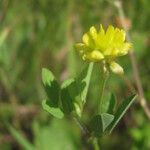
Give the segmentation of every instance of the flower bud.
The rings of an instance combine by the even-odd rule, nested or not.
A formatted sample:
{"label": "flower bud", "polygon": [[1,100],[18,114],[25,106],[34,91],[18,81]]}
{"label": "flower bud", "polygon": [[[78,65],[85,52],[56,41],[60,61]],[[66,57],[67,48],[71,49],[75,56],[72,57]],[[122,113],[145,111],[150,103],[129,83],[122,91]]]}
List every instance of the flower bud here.
{"label": "flower bud", "polygon": [[110,63],[110,68],[113,73],[118,74],[120,75],[124,73],[123,68],[117,63],[113,61]]}

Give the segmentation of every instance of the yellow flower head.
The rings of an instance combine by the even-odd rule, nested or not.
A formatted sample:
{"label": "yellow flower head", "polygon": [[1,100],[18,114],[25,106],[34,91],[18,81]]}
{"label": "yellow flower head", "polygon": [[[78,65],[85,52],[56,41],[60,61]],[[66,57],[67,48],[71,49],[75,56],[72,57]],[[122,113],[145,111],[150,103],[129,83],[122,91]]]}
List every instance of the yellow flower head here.
{"label": "yellow flower head", "polygon": [[89,31],[90,32],[85,33],[82,38],[83,43],[77,43],[75,46],[78,51],[82,57],[83,60],[86,60],[92,62],[97,62],[102,61],[109,64],[111,70],[115,73],[122,74],[123,72],[123,70],[121,66],[115,62],[114,61],[115,58],[121,56],[126,55],[131,47],[131,43],[125,42],[125,36],[126,34],[124,30],[121,30],[110,25],[105,32],[101,24],[100,27],[99,31],[98,32],[94,26],[92,26]]}

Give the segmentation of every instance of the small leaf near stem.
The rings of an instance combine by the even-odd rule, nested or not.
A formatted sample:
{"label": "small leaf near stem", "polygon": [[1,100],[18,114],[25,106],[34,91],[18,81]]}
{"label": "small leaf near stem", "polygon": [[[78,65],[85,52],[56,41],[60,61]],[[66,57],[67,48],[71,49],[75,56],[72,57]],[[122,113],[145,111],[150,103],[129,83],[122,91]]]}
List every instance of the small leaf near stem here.
{"label": "small leaf near stem", "polygon": [[109,76],[109,72],[105,67],[104,65],[104,69],[102,73],[103,73],[102,76],[103,80],[102,78],[102,86],[100,95],[100,99],[98,103],[98,113],[102,113],[102,105],[103,97],[106,85],[107,80]]}

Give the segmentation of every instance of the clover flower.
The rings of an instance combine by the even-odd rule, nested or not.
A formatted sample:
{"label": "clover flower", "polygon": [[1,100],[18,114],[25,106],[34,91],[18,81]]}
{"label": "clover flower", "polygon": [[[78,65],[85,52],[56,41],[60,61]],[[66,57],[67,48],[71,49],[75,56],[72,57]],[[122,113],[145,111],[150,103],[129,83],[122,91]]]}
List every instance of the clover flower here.
{"label": "clover flower", "polygon": [[100,27],[99,31],[98,32],[94,26],[92,26],[88,32],[83,35],[82,39],[83,43],[77,43],[75,46],[75,47],[81,56],[83,60],[86,60],[92,62],[98,62],[102,61],[104,65],[105,68],[109,68],[106,66],[109,66],[110,70],[115,73],[118,74],[122,74],[123,72],[123,68],[118,64],[115,61],[116,58],[124,55],[128,54],[128,52],[131,47],[131,43],[125,42],[125,38],[126,34],[124,30],[121,29],[121,30],[110,25],[105,32],[102,26],[101,24]]}

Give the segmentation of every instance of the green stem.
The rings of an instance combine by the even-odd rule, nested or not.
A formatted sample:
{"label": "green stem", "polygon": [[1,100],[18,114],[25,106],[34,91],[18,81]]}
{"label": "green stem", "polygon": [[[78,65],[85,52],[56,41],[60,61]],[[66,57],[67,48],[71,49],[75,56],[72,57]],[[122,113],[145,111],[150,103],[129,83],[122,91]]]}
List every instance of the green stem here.
{"label": "green stem", "polygon": [[90,134],[89,133],[88,129],[86,127],[82,122],[78,116],[73,116],[73,118],[76,123],[80,128],[82,132],[86,135]]}
{"label": "green stem", "polygon": [[100,150],[99,144],[98,143],[98,139],[96,138],[93,139],[93,144],[94,150]]}
{"label": "green stem", "polygon": [[107,71],[102,73],[104,74],[101,76],[103,76],[102,85],[101,91],[100,98],[98,105],[98,113],[102,113],[102,109],[103,97],[106,85],[106,82],[108,78],[109,74],[109,72]]}

